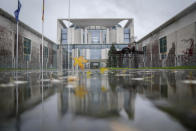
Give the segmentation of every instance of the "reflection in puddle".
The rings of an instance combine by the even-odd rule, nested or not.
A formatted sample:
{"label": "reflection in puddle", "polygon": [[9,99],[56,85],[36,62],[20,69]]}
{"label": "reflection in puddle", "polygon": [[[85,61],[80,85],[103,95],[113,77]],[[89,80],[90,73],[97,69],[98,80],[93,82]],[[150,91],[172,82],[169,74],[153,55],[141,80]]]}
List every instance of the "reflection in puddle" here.
{"label": "reflection in puddle", "polygon": [[[0,130],[18,130],[25,131],[29,130],[62,131],[66,130],[81,131],[89,130],[106,131],[150,131],[154,130],[165,131],[173,131],[196,130],[196,113],[195,109],[196,105],[196,85],[193,84],[196,81],[192,80],[190,84],[182,84],[182,80],[186,80],[190,73],[187,71],[180,71],[176,72],[168,71],[155,71],[117,70],[104,70],[103,74],[98,70],[88,70],[90,71],[79,72],[72,76],[65,75],[57,78],[57,72],[44,72],[44,81],[40,81],[41,75],[35,72],[29,73],[24,72],[19,74],[19,81],[27,81],[27,83],[4,88],[0,86]],[[15,74],[9,73],[1,73],[0,84],[9,83],[9,78]],[[196,72],[192,70],[191,78],[195,78]],[[191,81],[189,80],[183,81],[188,83]],[[53,80],[57,82],[52,82]]]}
{"label": "reflection in puddle", "polygon": [[188,84],[196,84],[196,80],[184,80],[183,83]]}
{"label": "reflection in puddle", "polygon": [[140,81],[145,79],[143,78],[132,78],[132,80],[137,80]]}

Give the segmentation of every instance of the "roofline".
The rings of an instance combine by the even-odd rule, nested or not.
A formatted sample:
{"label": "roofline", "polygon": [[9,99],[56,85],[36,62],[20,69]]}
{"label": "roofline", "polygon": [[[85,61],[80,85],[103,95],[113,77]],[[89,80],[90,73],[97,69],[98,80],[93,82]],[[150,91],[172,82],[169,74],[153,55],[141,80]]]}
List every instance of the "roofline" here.
{"label": "roofline", "polygon": [[129,27],[129,24],[133,22],[133,19],[129,19],[131,20],[128,20],[124,27],[125,29],[128,25]]}
{"label": "roofline", "polygon": [[61,19],[57,19],[58,22],[59,20],[59,23],[64,27],[62,28],[67,28],[67,27],[63,22]]}
{"label": "roofline", "polygon": [[[28,30],[34,34],[41,38],[42,36],[43,35],[31,27],[19,20],[19,25],[24,28]],[[16,20],[15,19],[12,15],[5,11],[1,8],[0,9],[0,16],[2,16],[8,19],[12,22],[16,24]],[[44,39],[49,42],[53,44],[57,45],[55,42],[44,36]]]}
{"label": "roofline", "polygon": [[134,18],[59,18],[59,20],[68,20],[66,21],[73,20],[131,20]]}
{"label": "roofline", "polygon": [[132,21],[133,23],[133,18],[62,18],[58,19],[62,24],[65,28],[66,26],[63,22],[63,20],[68,21],[75,20],[79,20],[77,21],[82,20],[121,20],[119,23],[124,20],[128,20],[125,25],[124,28],[130,24]]}
{"label": "roofline", "polygon": [[189,6],[173,17],[161,25],[157,28],[153,30],[153,31],[149,33],[145,36],[136,42],[139,43],[144,40],[151,36],[160,31],[164,28],[172,24],[176,21],[180,19],[184,16],[188,14],[190,12],[196,9],[196,2],[195,2]]}

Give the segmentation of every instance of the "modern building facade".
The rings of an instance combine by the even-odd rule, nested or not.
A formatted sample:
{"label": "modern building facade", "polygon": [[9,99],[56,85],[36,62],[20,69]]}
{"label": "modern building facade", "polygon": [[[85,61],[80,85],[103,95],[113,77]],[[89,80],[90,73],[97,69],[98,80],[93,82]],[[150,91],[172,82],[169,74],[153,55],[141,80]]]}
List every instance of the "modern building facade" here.
{"label": "modern building facade", "polygon": [[[72,68],[73,58],[76,57],[82,56],[89,61],[86,65],[86,68],[92,68],[105,67],[108,57],[108,52],[111,45],[113,44],[115,45],[117,49],[121,49],[134,41],[134,24],[133,19],[128,18],[103,18],[95,19],[97,18],[85,19],[75,19],[71,18],[73,19],[58,19],[57,22],[57,44],[59,44],[60,53],[59,54],[59,60],[58,62],[60,66],[63,65],[63,68],[68,68],[67,62],[68,64],[69,62],[69,69]],[[69,47],[69,53],[67,53],[68,49]],[[67,59],[69,56],[69,60]]]}
{"label": "modern building facade", "polygon": [[144,51],[144,55],[143,60],[139,64],[140,67],[151,67],[149,66],[156,67],[175,66],[192,65],[196,65],[196,11],[196,3],[194,3],[188,7],[172,18],[154,30],[138,41],[137,42],[137,49],[142,50]]}

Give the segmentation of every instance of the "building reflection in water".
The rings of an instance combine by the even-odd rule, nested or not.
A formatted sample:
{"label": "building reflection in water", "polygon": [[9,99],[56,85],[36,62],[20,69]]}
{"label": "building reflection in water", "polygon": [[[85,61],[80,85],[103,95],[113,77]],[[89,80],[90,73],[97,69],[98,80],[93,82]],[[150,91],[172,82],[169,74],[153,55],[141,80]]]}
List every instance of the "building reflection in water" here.
{"label": "building reflection in water", "polygon": [[[127,120],[135,121],[136,107],[135,102],[138,94],[144,97],[154,104],[154,108],[166,113],[178,120],[182,125],[191,129],[196,129],[194,122],[196,117],[195,109],[196,103],[195,89],[196,85],[192,84],[185,84],[181,81],[192,78],[196,79],[196,72],[184,71],[172,72],[174,71],[156,71],[148,72],[144,70],[140,71],[131,71],[122,72],[117,70],[115,71],[109,71],[108,73],[102,74],[94,71],[89,78],[85,72],[78,72],[79,81],[73,82],[74,88],[67,88],[67,84],[66,81],[56,84],[52,84],[51,82],[43,82],[43,84],[39,81],[41,77],[39,73],[18,73],[18,79],[28,81],[28,83],[14,87],[0,88],[0,128],[7,125],[12,126],[14,125],[15,130],[20,130],[20,128],[23,124],[21,121],[21,115],[32,110],[39,105],[43,106],[43,107],[40,113],[44,113],[46,109],[44,103],[49,100],[46,99],[57,94],[57,106],[51,106],[51,108],[57,108],[58,116],[61,120],[69,113],[73,114],[76,116],[80,116],[96,118],[102,118],[108,120],[108,118],[124,118]],[[10,77],[15,77],[14,73],[5,73],[0,79],[0,83],[9,82]],[[45,78],[49,78],[50,74],[45,72]],[[10,120],[14,118],[16,120],[10,124]],[[144,78],[142,79],[134,80],[133,78]],[[183,122],[185,121],[193,121],[191,122]]]}
{"label": "building reflection in water", "polygon": [[[16,80],[23,81],[28,81],[27,83],[19,85],[15,85],[15,87],[1,87],[0,90],[0,127],[4,127],[4,123],[5,124],[14,118],[16,119],[15,124],[14,123],[16,130],[20,130],[21,120],[21,114],[33,108],[37,105],[42,103],[42,98],[44,97],[46,98],[54,94],[54,88],[50,88],[51,84],[48,82],[44,82],[44,84],[42,85],[41,83],[39,78],[41,78],[40,74],[38,73],[23,73],[19,72],[18,74],[9,72],[4,74],[0,81],[2,83],[8,83],[10,82],[10,78],[13,79],[15,78]],[[44,92],[42,92],[42,86],[43,86],[44,90]]]}
{"label": "building reflection in water", "polygon": [[[81,115],[85,116],[102,118],[111,117],[117,117],[119,116],[121,111],[125,110],[129,118],[129,119],[133,119],[134,109],[134,104],[135,94],[130,92],[131,91],[127,91],[121,87],[117,88],[114,90],[112,90],[108,81],[108,75],[94,74],[89,78],[85,77],[86,73],[79,73],[79,79],[80,77],[77,87],[74,89],[70,89],[72,90],[65,88],[59,94],[59,107],[62,115],[64,115],[69,111],[77,115]],[[78,92],[80,93],[78,96]]]}

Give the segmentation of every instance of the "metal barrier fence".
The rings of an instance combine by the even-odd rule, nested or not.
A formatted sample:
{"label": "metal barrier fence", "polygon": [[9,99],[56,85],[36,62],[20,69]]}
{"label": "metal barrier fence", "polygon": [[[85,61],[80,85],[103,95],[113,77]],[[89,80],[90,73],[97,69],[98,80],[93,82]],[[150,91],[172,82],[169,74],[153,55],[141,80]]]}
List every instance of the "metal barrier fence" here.
{"label": "metal barrier fence", "polygon": [[145,53],[147,54],[122,54],[124,55],[115,54],[112,56],[108,58],[109,67],[125,67],[130,68],[147,67],[163,67],[188,66],[196,66],[196,54],[188,55],[176,55],[174,54],[164,55]]}

